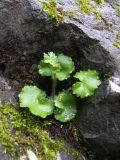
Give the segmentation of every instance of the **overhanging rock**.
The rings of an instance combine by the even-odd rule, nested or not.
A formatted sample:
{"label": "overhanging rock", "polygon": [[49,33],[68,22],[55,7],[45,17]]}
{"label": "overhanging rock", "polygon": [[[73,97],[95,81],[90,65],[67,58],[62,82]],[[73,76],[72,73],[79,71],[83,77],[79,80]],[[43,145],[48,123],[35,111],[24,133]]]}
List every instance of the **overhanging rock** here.
{"label": "overhanging rock", "polygon": [[[0,3],[0,74],[9,79],[17,81],[16,85],[24,79],[23,73],[29,70],[29,72],[35,76],[37,75],[36,66],[44,51],[54,51],[70,55],[74,59],[77,70],[82,69],[96,69],[100,74],[103,81],[99,89],[93,97],[84,103],[84,108],[80,109],[77,118],[79,132],[87,142],[88,146],[99,154],[108,155],[115,155],[119,157],[120,135],[119,129],[120,127],[119,110],[120,102],[119,83],[115,80],[119,81],[120,73],[120,50],[112,44],[116,41],[116,36],[119,32],[120,26],[119,28],[120,19],[117,15],[115,7],[107,1],[104,6],[98,4],[98,8],[104,17],[104,20],[97,20],[94,14],[88,15],[84,13],[77,13],[73,19],[66,17],[64,21],[54,28],[48,14],[44,12],[40,12],[41,5],[38,0],[1,0]],[[64,0],[59,0],[59,4],[63,6],[65,10],[76,10],[78,7],[74,1]],[[118,92],[114,91],[116,86]],[[112,92],[109,88],[111,84]]]}

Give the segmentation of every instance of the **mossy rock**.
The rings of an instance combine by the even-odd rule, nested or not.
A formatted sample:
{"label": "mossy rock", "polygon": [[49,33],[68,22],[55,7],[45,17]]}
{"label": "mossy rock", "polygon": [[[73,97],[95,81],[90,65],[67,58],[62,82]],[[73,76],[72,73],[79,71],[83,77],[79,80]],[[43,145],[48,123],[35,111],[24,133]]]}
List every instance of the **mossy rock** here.
{"label": "mossy rock", "polygon": [[65,147],[65,144],[63,140],[57,139],[53,139],[46,130],[46,128],[48,121],[43,121],[38,117],[32,115],[27,109],[22,110],[18,110],[14,108],[16,107],[9,104],[6,104],[2,105],[1,103],[0,108],[0,140],[3,147],[3,155],[7,155],[11,158],[9,159],[24,159],[26,160],[31,158],[31,156],[35,158],[37,160],[56,160],[58,155],[62,150],[66,153],[70,153],[71,152],[73,157],[78,157],[82,160],[80,154],[76,151],[75,150],[68,147]]}
{"label": "mossy rock", "polygon": [[5,160],[6,158],[10,160],[26,160],[31,158],[33,160],[33,159],[38,160],[54,160],[59,159],[60,156],[62,160],[67,156],[68,158],[72,156],[74,160],[77,156],[81,160],[83,159],[81,153],[77,151],[72,146],[72,150],[70,145],[70,148],[68,144],[66,147],[66,143],[62,138],[54,137],[49,135],[49,126],[52,125],[52,120],[48,119],[44,120],[39,117],[32,114],[30,112],[27,108],[23,109],[19,108],[19,104],[16,98],[15,98],[17,94],[9,84],[7,80],[2,77],[0,77],[0,102],[1,100],[0,107],[0,160]]}
{"label": "mossy rock", "polygon": [[11,157],[17,158],[22,157],[26,157],[26,155],[30,156],[30,154],[35,154],[38,159],[45,160],[45,159],[50,160],[54,160],[58,151],[59,151],[62,146],[63,148],[63,142],[59,140],[60,141],[55,141],[51,138],[50,138],[48,133],[45,130],[43,126],[40,121],[39,117],[34,117],[34,116],[30,114],[28,110],[21,111],[19,112],[12,106],[8,104],[4,104],[6,105],[0,105],[0,117],[1,121],[0,126],[0,140],[3,146],[3,149],[4,153],[8,153]]}

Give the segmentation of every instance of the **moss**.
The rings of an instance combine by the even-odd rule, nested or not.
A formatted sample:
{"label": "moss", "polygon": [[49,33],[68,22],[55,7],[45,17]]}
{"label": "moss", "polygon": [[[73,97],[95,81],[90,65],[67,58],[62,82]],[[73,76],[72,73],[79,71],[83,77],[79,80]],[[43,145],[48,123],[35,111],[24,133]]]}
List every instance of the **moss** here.
{"label": "moss", "polygon": [[[17,160],[24,155],[27,159],[28,151],[31,151],[37,156],[38,160],[55,160],[56,156],[59,151],[63,151],[75,157],[80,157],[80,153],[73,148],[65,147],[64,145],[64,141],[60,139],[57,138],[57,140],[50,137],[48,133],[46,130],[47,126],[52,122],[45,120],[47,121],[42,121],[42,123],[40,118],[36,116],[33,116],[28,110],[28,109],[21,110],[19,111],[9,104],[1,105],[0,103],[0,142],[2,143],[3,149],[3,153],[7,153],[12,157]],[[74,127],[72,126],[71,126],[73,131],[75,134],[75,139],[77,139],[76,131]]]}
{"label": "moss", "polygon": [[5,153],[9,153],[11,157],[17,157],[17,158],[23,155],[27,155],[27,150],[29,150],[33,151],[38,158],[38,159],[43,160],[54,160],[56,157],[57,152],[63,148],[64,144],[65,143],[61,140],[53,140],[45,130],[41,123],[39,118],[32,115],[28,112],[28,110],[21,111],[19,112],[8,104],[4,104],[6,105],[0,105],[0,140],[3,146],[4,152]]}
{"label": "moss", "polygon": [[116,7],[117,14],[120,18],[120,6],[119,3]]}
{"label": "moss", "polygon": [[57,0],[50,0],[46,2],[42,0],[38,0],[42,3],[42,10],[46,11],[49,15],[51,19],[53,19],[55,23],[55,25],[57,25],[64,20],[65,16],[65,12],[64,12],[62,7],[58,7],[57,4]]}
{"label": "moss", "polygon": [[102,15],[98,9],[95,3],[90,1],[91,0],[77,0],[77,3],[80,9],[79,10],[80,13],[87,13],[89,16],[91,13],[95,13],[94,14],[96,17],[96,19],[101,20],[102,20],[103,16]]}
{"label": "moss", "polygon": [[77,0],[77,3],[79,7],[79,10],[78,11],[82,13],[86,13],[90,15],[91,13],[91,4],[89,0]]}
{"label": "moss", "polygon": [[120,48],[120,32],[116,34],[116,39],[114,43],[112,44],[118,48]]}
{"label": "moss", "polygon": [[103,17],[99,10],[96,9],[95,11],[94,9],[93,13],[97,16],[95,17],[99,20],[102,20],[103,18]]}
{"label": "moss", "polygon": [[120,40],[116,40],[113,44],[115,46],[120,49]]}
{"label": "moss", "polygon": [[96,0],[98,3],[103,5],[105,3],[104,0]]}
{"label": "moss", "polygon": [[[87,13],[89,16],[91,13],[95,13],[94,14],[98,20],[101,20],[102,19],[102,15],[98,9],[95,3],[90,1],[91,0],[76,0],[76,4],[77,4],[79,8],[76,10],[70,10],[66,11],[64,10],[64,6],[62,5],[58,5],[57,0],[48,0],[47,2],[43,0],[38,0],[40,1],[42,5],[42,9],[40,10],[45,11],[49,14],[50,17],[53,21],[55,26],[59,25],[67,16],[71,18],[72,19],[73,19],[77,11],[78,12],[83,13]],[[103,4],[104,2],[104,0],[98,0],[96,1],[100,4]]]}

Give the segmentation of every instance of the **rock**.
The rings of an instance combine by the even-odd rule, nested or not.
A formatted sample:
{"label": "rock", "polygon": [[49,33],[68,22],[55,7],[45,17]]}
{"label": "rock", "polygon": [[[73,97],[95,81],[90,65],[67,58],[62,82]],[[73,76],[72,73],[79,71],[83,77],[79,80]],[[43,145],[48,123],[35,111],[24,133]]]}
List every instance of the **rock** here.
{"label": "rock", "polygon": [[[14,159],[27,160],[49,159],[64,160],[75,160],[78,155],[79,155],[80,159],[81,160],[83,159],[83,154],[79,154],[75,149],[71,150],[78,154],[74,156],[69,152],[70,153],[66,152],[72,148],[74,148],[64,144],[65,142],[60,139],[54,139],[49,136],[49,134],[44,128],[44,124],[47,128],[47,123],[46,125],[43,120],[42,123],[40,117],[35,116],[31,114],[28,110],[24,111],[20,110],[18,102],[16,96],[15,98],[16,92],[16,90],[13,90],[9,82],[9,80],[4,78],[0,76],[0,160],[10,160]],[[66,150],[64,152],[64,146]]]}
{"label": "rock", "polygon": [[66,152],[61,152],[59,155],[58,153],[57,160],[67,160],[65,159],[70,160],[74,160],[74,156],[73,158],[72,156],[65,153]]}
{"label": "rock", "polygon": [[[72,146],[67,143],[65,143],[65,151],[58,152],[57,157],[57,159],[55,160],[77,160],[75,159],[82,160],[87,160],[87,158],[82,154],[84,153],[80,152],[78,154],[72,147]],[[75,154],[77,153],[77,155]]]}
{"label": "rock", "polygon": [[[0,59],[2,59],[0,62],[0,67],[5,76],[9,78],[18,80],[24,77],[23,73],[31,69],[31,64],[36,65],[41,57],[41,53],[51,50],[71,55],[77,62],[80,68],[86,69],[91,68],[97,69],[102,73],[110,72],[111,73],[115,72],[120,72],[120,68],[119,61],[120,57],[119,54],[119,50],[111,44],[115,41],[116,35],[119,31],[119,19],[116,15],[116,13],[109,3],[106,3],[105,6],[98,6],[100,10],[104,17],[104,21],[100,21],[96,20],[95,16],[91,15],[77,13],[73,20],[67,17],[58,27],[53,27],[52,23],[48,16],[45,12],[40,12],[40,8],[41,4],[38,0],[26,0],[21,1],[15,0],[1,0],[0,5],[0,17],[1,21],[0,34]],[[68,0],[59,0],[60,4],[64,6],[65,10],[73,10],[78,8],[76,4],[73,1],[72,3]],[[112,24],[111,28],[108,27]],[[102,30],[99,29],[102,27]],[[33,73],[37,71],[35,70]]]}
{"label": "rock", "polygon": [[[120,141],[119,128],[120,121],[119,117],[120,115],[119,111],[120,101],[119,103],[120,96],[119,89],[120,65],[120,50],[112,44],[116,41],[116,35],[119,31],[119,24],[120,20],[113,5],[107,0],[104,6],[98,5],[98,7],[104,18],[103,20],[97,20],[94,14],[88,15],[84,13],[77,13],[72,20],[67,16],[64,21],[54,28],[53,23],[46,12],[40,12],[41,3],[37,0],[1,0],[0,3],[0,74],[12,81],[16,81],[18,83],[12,85],[14,88],[23,82],[27,75],[31,75],[30,80],[34,81],[34,78],[37,77],[37,71],[36,66],[43,52],[53,51],[66,54],[72,57],[75,62],[76,68],[77,70],[82,69],[94,69],[98,71],[102,78],[103,82],[94,96],[87,100],[83,104],[84,107],[80,108],[77,118],[79,132],[82,136],[89,148],[94,150],[100,155],[107,155],[120,157],[119,152]],[[75,1],[63,0],[59,0],[59,4],[64,6],[64,10],[76,10],[78,7]],[[107,81],[105,77],[110,77]]]}
{"label": "rock", "polygon": [[7,80],[4,78],[0,76],[0,102],[3,103],[9,103],[16,104],[17,103],[15,97],[15,93],[12,89],[8,81],[9,80]]}
{"label": "rock", "polygon": [[94,96],[90,98],[81,104],[79,112],[77,118],[77,125],[80,131],[80,132],[84,139],[87,146],[101,156],[107,155],[112,157],[115,158],[119,158],[120,154],[119,155],[120,149],[120,77],[111,77],[111,78],[105,81],[97,91]]}
{"label": "rock", "polygon": [[112,1],[110,0],[104,0],[109,3],[114,7],[116,8],[120,2],[119,0]]}
{"label": "rock", "polygon": [[[15,94],[16,93],[12,90],[10,85],[9,84],[8,80],[0,76],[0,104],[3,103],[9,103],[16,104],[17,103],[14,96]],[[0,160],[10,160],[10,156],[6,153],[5,155],[3,152],[3,148],[1,142],[1,134],[0,136]],[[2,122],[1,117],[0,119],[0,125]],[[0,109],[0,116],[1,114],[1,107]],[[1,124],[0,126],[1,128]]]}

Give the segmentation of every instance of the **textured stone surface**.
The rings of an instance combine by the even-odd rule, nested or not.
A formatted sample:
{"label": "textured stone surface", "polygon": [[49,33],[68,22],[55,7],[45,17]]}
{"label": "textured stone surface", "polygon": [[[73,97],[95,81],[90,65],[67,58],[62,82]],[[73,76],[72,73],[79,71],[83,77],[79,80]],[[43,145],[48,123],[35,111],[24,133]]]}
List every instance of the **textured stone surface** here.
{"label": "textured stone surface", "polygon": [[[28,0],[24,1],[12,0],[2,0],[0,3],[0,23],[1,21],[0,30],[0,59],[2,59],[0,62],[0,67],[3,72],[5,76],[15,79],[19,79],[19,74],[27,69],[31,69],[32,65],[37,63],[41,53],[52,50],[69,54],[73,56],[73,58],[78,59],[78,62],[82,68],[96,68],[102,72],[102,73],[107,71],[114,72],[120,72],[120,67],[119,60],[120,58],[119,51],[116,47],[112,45],[119,30],[119,18],[115,16],[115,11],[108,2],[105,6],[99,6],[102,13],[105,17],[105,21],[97,21],[94,15],[89,16],[85,14],[81,15],[80,13],[76,14],[74,20],[71,20],[67,17],[64,22],[57,27],[52,27],[52,22],[48,18],[47,14],[39,12],[40,4],[37,0]],[[72,4],[69,0],[60,0],[60,5],[64,4],[64,8],[67,10],[72,9],[76,9],[77,7],[73,0]],[[107,24],[108,21],[112,26],[109,32]],[[99,30],[101,26],[103,29]]]}
{"label": "textured stone surface", "polygon": [[81,105],[77,119],[77,124],[80,131],[80,132],[84,138],[86,145],[93,149],[95,151],[100,155],[109,155],[112,157],[116,157],[116,158],[120,156],[120,106],[120,77],[111,77],[111,78],[103,82],[103,83],[99,89],[94,96],[90,98],[85,102]]}
{"label": "textured stone surface", "polygon": [[7,80],[0,76],[0,102],[5,103],[9,102],[13,104],[17,103],[16,102],[15,97],[15,93],[12,89],[10,85]]}
{"label": "textured stone surface", "polygon": [[[14,91],[12,91],[12,89],[7,79],[4,78],[0,76],[0,103],[8,103],[9,102],[13,104],[16,104],[16,101],[14,97],[15,95]],[[3,153],[3,149],[1,143],[0,144],[0,160],[10,160],[10,156],[7,154],[5,154]],[[1,124],[1,120],[0,118],[0,122]]]}
{"label": "textured stone surface", "polygon": [[[1,0],[0,3],[0,72],[3,77],[7,77],[11,82],[14,81],[13,85],[15,89],[26,77],[27,71],[31,75],[30,80],[36,77],[37,74],[36,65],[41,57],[43,52],[50,51],[54,51],[70,55],[74,59],[77,70],[82,69],[95,69],[100,72],[103,82],[101,86],[94,96],[84,103],[82,110],[80,107],[77,119],[79,132],[82,136],[89,148],[94,150],[101,155],[110,155],[120,157],[119,150],[120,152],[120,130],[119,132],[120,116],[119,108],[120,106],[120,94],[119,90],[120,80],[119,81],[120,73],[120,50],[112,45],[116,38],[116,34],[120,31],[120,19],[116,15],[115,2],[114,4],[107,0],[104,6],[97,5],[104,17],[102,21],[97,20],[93,14],[90,15],[77,13],[72,21],[68,16],[59,26],[53,28],[52,22],[49,17],[45,12],[40,12],[39,9],[41,5],[38,0]],[[78,8],[74,1],[64,0],[59,0],[59,4],[64,6],[65,10],[74,9]],[[116,4],[120,2],[117,0]],[[108,76],[110,78],[106,80]]]}

